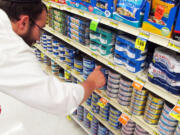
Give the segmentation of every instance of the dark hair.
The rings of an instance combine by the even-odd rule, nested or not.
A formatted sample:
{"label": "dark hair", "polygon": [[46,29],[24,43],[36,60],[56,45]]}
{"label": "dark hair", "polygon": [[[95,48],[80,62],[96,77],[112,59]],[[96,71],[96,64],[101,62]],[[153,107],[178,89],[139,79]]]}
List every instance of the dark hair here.
{"label": "dark hair", "polygon": [[28,15],[31,19],[35,20],[34,21],[38,19],[39,16],[45,8],[46,12],[47,10],[47,9],[45,5],[41,2],[27,3],[21,3],[13,2],[6,0],[0,0],[0,9],[4,10],[7,14],[9,17],[11,21],[18,21],[21,14],[22,15]]}

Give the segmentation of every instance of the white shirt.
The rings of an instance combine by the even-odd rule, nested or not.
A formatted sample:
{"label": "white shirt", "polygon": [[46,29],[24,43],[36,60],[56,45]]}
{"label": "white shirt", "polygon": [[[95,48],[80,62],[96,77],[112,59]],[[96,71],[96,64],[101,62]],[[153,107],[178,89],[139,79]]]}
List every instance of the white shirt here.
{"label": "white shirt", "polygon": [[60,115],[66,115],[73,112],[78,106],[82,102],[84,95],[84,89],[81,85],[69,83],[63,83],[53,76],[49,76],[43,72],[31,48],[24,42],[22,38],[17,35],[12,29],[12,26],[8,17],[5,12],[0,9],[0,91],[17,99],[25,103],[26,104],[38,109],[55,114]]}

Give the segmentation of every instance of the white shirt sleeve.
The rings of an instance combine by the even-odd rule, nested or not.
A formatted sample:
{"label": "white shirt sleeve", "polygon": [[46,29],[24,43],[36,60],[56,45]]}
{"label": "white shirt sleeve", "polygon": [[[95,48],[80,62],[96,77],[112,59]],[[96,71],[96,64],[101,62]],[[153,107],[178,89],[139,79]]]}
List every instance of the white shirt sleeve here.
{"label": "white shirt sleeve", "polygon": [[82,102],[84,95],[84,90],[82,86],[77,84],[67,83],[63,83],[53,76],[49,76],[43,72],[38,62],[30,48],[26,49],[20,48],[21,46],[16,51],[15,49],[13,54],[6,55],[4,51],[1,56],[0,69],[0,91],[1,91],[33,107],[40,109],[44,111],[53,113],[59,115],[66,115],[73,112],[78,106]]}

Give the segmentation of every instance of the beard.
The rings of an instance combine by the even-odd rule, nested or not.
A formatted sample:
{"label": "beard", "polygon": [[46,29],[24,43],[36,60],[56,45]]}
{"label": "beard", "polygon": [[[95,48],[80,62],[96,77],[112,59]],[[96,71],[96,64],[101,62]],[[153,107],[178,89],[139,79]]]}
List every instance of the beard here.
{"label": "beard", "polygon": [[32,32],[32,27],[30,27],[28,31],[25,35],[21,36],[26,43],[27,44],[28,44],[31,48],[33,44],[36,43],[36,40],[33,39]]}

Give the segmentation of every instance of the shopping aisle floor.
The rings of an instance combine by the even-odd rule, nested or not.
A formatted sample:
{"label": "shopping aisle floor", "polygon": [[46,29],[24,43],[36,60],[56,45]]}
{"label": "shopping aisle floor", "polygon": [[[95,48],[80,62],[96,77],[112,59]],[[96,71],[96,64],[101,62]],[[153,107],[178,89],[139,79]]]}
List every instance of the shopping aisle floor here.
{"label": "shopping aisle floor", "polygon": [[69,121],[65,118],[63,117],[59,117],[37,110],[25,105],[14,99],[8,96],[1,93],[0,94],[0,105],[2,109],[2,111],[0,115],[0,135],[87,135],[82,128],[73,121],[74,120]]}

